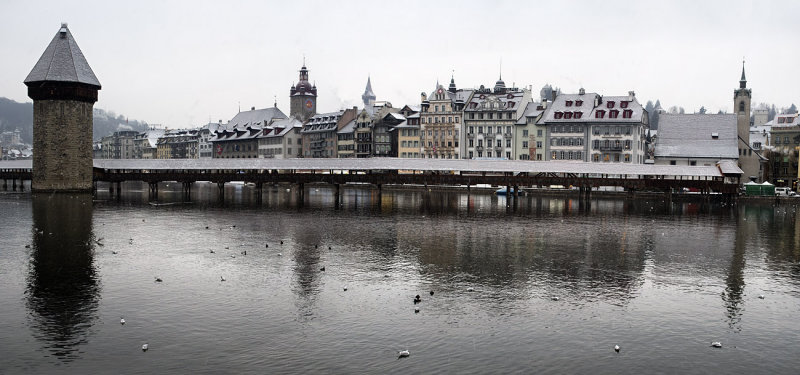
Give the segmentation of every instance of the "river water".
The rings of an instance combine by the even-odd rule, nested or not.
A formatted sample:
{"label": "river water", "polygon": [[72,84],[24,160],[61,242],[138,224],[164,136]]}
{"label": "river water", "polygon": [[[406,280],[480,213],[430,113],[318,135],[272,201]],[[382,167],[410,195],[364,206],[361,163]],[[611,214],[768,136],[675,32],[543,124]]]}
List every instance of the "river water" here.
{"label": "river water", "polygon": [[[510,203],[503,197],[455,192],[344,190],[340,208],[335,206],[330,188],[310,187],[300,208],[294,190],[270,187],[257,205],[252,188],[228,185],[224,202],[217,201],[215,186],[195,186],[192,203],[181,203],[181,193],[162,187],[157,205],[148,203],[147,188],[127,188],[119,201],[102,190],[97,197],[0,192],[0,373],[243,374],[371,374],[394,373],[440,374],[581,373],[798,373],[800,366],[800,220],[795,205],[686,203],[667,204],[658,200],[594,199],[589,206],[567,197],[522,197]],[[399,350],[410,350],[410,357],[398,358]]]}

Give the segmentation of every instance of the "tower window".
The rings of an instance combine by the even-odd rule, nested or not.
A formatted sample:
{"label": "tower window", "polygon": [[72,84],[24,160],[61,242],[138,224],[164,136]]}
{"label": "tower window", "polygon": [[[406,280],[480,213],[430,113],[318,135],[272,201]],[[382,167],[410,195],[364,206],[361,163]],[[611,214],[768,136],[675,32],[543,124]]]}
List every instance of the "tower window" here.
{"label": "tower window", "polygon": [[739,104],[739,111],[741,112],[745,111],[745,105],[744,101],[741,101]]}

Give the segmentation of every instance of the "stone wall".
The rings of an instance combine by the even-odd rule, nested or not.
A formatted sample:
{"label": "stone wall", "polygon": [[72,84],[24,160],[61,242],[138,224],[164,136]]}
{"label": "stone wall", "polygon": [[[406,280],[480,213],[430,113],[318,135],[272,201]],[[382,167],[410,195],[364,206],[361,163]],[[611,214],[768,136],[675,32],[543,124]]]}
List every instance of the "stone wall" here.
{"label": "stone wall", "polygon": [[93,103],[74,100],[34,100],[34,133],[33,172],[32,191],[83,191],[88,192],[92,191],[93,176],[92,123]]}

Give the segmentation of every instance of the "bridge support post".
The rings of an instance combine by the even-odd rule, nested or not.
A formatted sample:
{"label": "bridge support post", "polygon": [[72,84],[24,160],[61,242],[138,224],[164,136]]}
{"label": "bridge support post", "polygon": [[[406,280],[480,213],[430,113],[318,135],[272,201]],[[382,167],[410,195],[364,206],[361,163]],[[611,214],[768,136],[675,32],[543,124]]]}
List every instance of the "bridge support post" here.
{"label": "bridge support post", "polygon": [[24,190],[24,179],[21,178],[20,181],[20,192],[23,192]]}
{"label": "bridge support post", "polygon": [[262,205],[263,197],[263,183],[261,182],[257,182],[256,185],[256,195],[257,193],[256,199],[256,203],[260,205],[261,203]]}
{"label": "bridge support post", "polygon": [[298,186],[298,203],[299,207],[303,207],[304,205],[304,196],[305,190],[304,185],[303,183],[299,183]]}
{"label": "bridge support post", "polygon": [[116,196],[117,200],[120,200],[121,198],[121,182],[116,182]]}
{"label": "bridge support post", "polygon": [[224,182],[219,182],[217,183],[218,191],[218,200],[223,201],[224,199]]}
{"label": "bridge support post", "polygon": [[16,191],[16,178],[12,178],[12,191]]}
{"label": "bridge support post", "polygon": [[190,201],[191,199],[191,190],[192,182],[183,182],[182,185],[182,189],[183,197],[184,201]]}
{"label": "bridge support post", "polygon": [[382,200],[382,186],[381,184],[377,184],[377,188],[378,204],[380,204]]}
{"label": "bridge support post", "polygon": [[5,179],[3,179],[3,184],[2,186],[4,191],[7,190],[8,186],[7,180]]}
{"label": "bridge support post", "polygon": [[149,192],[149,198],[155,200],[157,200],[158,194],[158,183],[156,182],[148,182]]}
{"label": "bridge support post", "polygon": [[340,184],[335,184],[334,197],[334,207],[335,209],[339,209],[340,205],[340,193],[341,187],[340,189]]}
{"label": "bridge support post", "polygon": [[506,205],[507,207],[511,205],[511,201],[514,197],[511,189],[511,185],[510,184],[506,184]]}

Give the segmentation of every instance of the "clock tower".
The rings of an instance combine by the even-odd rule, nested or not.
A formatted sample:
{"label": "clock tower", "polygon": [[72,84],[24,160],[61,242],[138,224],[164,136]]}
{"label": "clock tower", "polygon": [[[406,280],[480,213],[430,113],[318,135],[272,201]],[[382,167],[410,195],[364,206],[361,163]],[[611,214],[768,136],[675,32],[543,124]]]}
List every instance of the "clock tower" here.
{"label": "clock tower", "polygon": [[308,70],[304,63],[299,72],[299,82],[291,87],[290,92],[290,116],[294,117],[303,122],[304,122],[316,114],[316,108],[317,90],[316,86],[311,84],[308,79]]}

